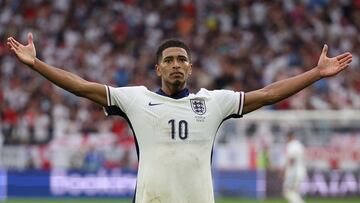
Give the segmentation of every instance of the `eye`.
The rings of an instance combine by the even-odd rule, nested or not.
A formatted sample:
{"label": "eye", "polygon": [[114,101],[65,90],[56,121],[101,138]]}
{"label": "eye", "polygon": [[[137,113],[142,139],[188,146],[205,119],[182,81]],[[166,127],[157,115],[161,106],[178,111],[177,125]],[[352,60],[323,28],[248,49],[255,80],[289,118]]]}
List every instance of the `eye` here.
{"label": "eye", "polygon": [[182,62],[186,62],[188,60],[185,58],[180,58],[179,60]]}
{"label": "eye", "polygon": [[171,63],[171,59],[164,59],[164,61],[162,62],[169,64],[167,63]]}

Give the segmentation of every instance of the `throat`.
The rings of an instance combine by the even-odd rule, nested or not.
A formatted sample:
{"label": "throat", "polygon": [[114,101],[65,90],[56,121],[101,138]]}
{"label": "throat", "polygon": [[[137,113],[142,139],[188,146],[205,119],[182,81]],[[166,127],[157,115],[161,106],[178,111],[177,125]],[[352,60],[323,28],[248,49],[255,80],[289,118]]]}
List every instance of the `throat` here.
{"label": "throat", "polygon": [[170,96],[176,94],[180,92],[184,89],[185,89],[185,83],[182,83],[178,80],[177,79],[174,83],[170,84],[168,84],[166,85],[161,88],[164,93]]}
{"label": "throat", "polygon": [[169,97],[175,99],[180,99],[188,96],[189,95],[189,91],[188,89],[184,87],[183,89],[179,89],[178,91],[174,92],[165,92],[163,88],[159,89],[156,93],[163,96]]}

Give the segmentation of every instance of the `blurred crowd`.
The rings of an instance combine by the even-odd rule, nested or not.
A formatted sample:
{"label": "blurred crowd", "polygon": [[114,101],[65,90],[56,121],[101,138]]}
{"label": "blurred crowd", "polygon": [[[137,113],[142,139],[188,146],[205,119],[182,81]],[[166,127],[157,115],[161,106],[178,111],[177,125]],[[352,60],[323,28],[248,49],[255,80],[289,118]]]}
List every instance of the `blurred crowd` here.
{"label": "blurred crowd", "polygon": [[118,145],[127,149],[133,147],[134,139],[125,121],[120,118],[105,118],[101,107],[85,99],[77,97],[55,86],[28,68],[18,62],[5,46],[7,37],[12,36],[26,44],[28,31],[33,33],[38,58],[52,65],[74,73],[88,80],[115,86],[143,85],[152,90],[159,89],[159,81],[154,73],[155,51],[161,41],[168,38],[180,38],[190,45],[192,51],[193,75],[187,86],[193,93],[203,87],[210,89],[227,89],[247,91],[255,90],[273,82],[298,74],[316,66],[318,58],[324,44],[328,44],[330,57],[349,50],[353,55],[352,66],[335,78],[323,79],[304,91],[286,100],[267,108],[276,110],[291,109],[360,109],[360,103],[360,21],[360,0],[276,0],[272,1],[260,0],[174,0],[150,1],[128,0],[63,0],[59,1],[39,0],[0,0],[0,134],[5,145],[34,144],[45,144],[52,140],[72,135],[85,137],[95,133],[112,133]]}

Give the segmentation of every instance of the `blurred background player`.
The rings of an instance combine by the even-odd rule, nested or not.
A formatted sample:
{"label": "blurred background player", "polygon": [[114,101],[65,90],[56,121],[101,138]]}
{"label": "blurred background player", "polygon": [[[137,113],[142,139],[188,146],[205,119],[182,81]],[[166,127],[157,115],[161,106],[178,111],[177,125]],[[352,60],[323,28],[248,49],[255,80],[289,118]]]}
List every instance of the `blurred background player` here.
{"label": "blurred background player", "polygon": [[291,203],[305,203],[300,194],[300,185],[306,175],[305,156],[305,149],[302,143],[295,136],[293,131],[290,131],[287,135],[287,139],[285,159],[285,170],[283,188],[284,197]]}

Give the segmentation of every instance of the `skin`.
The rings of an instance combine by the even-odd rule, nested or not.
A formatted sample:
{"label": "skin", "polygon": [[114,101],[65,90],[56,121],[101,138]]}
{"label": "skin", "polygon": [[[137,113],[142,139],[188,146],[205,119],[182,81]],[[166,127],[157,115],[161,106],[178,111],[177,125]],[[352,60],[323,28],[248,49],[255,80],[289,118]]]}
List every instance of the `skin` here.
{"label": "skin", "polygon": [[157,76],[161,77],[162,82],[162,86],[161,88],[167,95],[171,95],[180,91],[186,87],[186,82],[190,76],[192,72],[192,65],[190,62],[189,58],[185,49],[177,47],[171,47],[164,50],[162,54],[162,58],[160,62],[156,66],[156,72]]}
{"label": "skin", "polygon": [[[242,113],[245,114],[255,110],[263,106],[272,104],[284,99],[296,93],[317,81],[326,77],[334,76],[348,67],[352,60],[352,55],[348,52],[331,58],[327,57],[328,46],[325,45],[319,59],[317,66],[308,71],[293,77],[273,83],[261,89],[245,93],[245,99]],[[28,34],[28,43],[24,45],[15,40],[12,36],[7,39],[7,45],[20,61],[58,86],[78,96],[87,98],[103,106],[107,106],[107,99],[106,90],[104,85],[84,80],[76,75],[58,68],[49,65],[36,58],[36,50],[33,41],[33,37],[31,33]],[[190,76],[192,71],[192,66],[185,50],[177,47],[171,47],[164,50],[162,54],[162,58],[156,66],[156,74],[161,77],[162,83],[161,87],[164,92],[169,95],[176,93],[186,87],[186,82]]]}
{"label": "skin", "polygon": [[[243,110],[243,114],[253,111],[263,106],[273,104],[295,94],[306,87],[323,78],[333,76],[339,73],[348,67],[352,60],[352,55],[348,52],[339,55],[331,58],[327,56],[328,46],[324,45],[317,65],[308,71],[293,77],[273,83],[261,89],[245,93],[245,98]],[[24,45],[15,40],[13,37],[8,37],[7,44],[20,61],[39,73],[52,82],[62,88],[78,96],[87,98],[103,106],[107,106],[106,90],[104,85],[87,81],[81,78],[76,75],[58,68],[49,65],[36,58],[36,50],[33,41],[33,37],[31,33],[28,34],[28,44]],[[186,82],[190,76],[192,71],[192,65],[185,50],[178,47],[169,47],[163,51],[162,58],[156,66],[156,74],[162,79],[162,90],[169,95],[176,93],[186,87]]]}
{"label": "skin", "polygon": [[49,65],[36,58],[36,50],[33,41],[33,37],[32,33],[28,33],[28,44],[26,45],[21,44],[12,37],[8,37],[7,43],[8,47],[12,50],[20,61],[28,66],[35,71],[42,75],[50,81],[62,88],[80,97],[84,97],[97,103],[103,106],[107,106],[106,90],[104,85],[92,82],[87,81],[74,74],[55,67]]}

